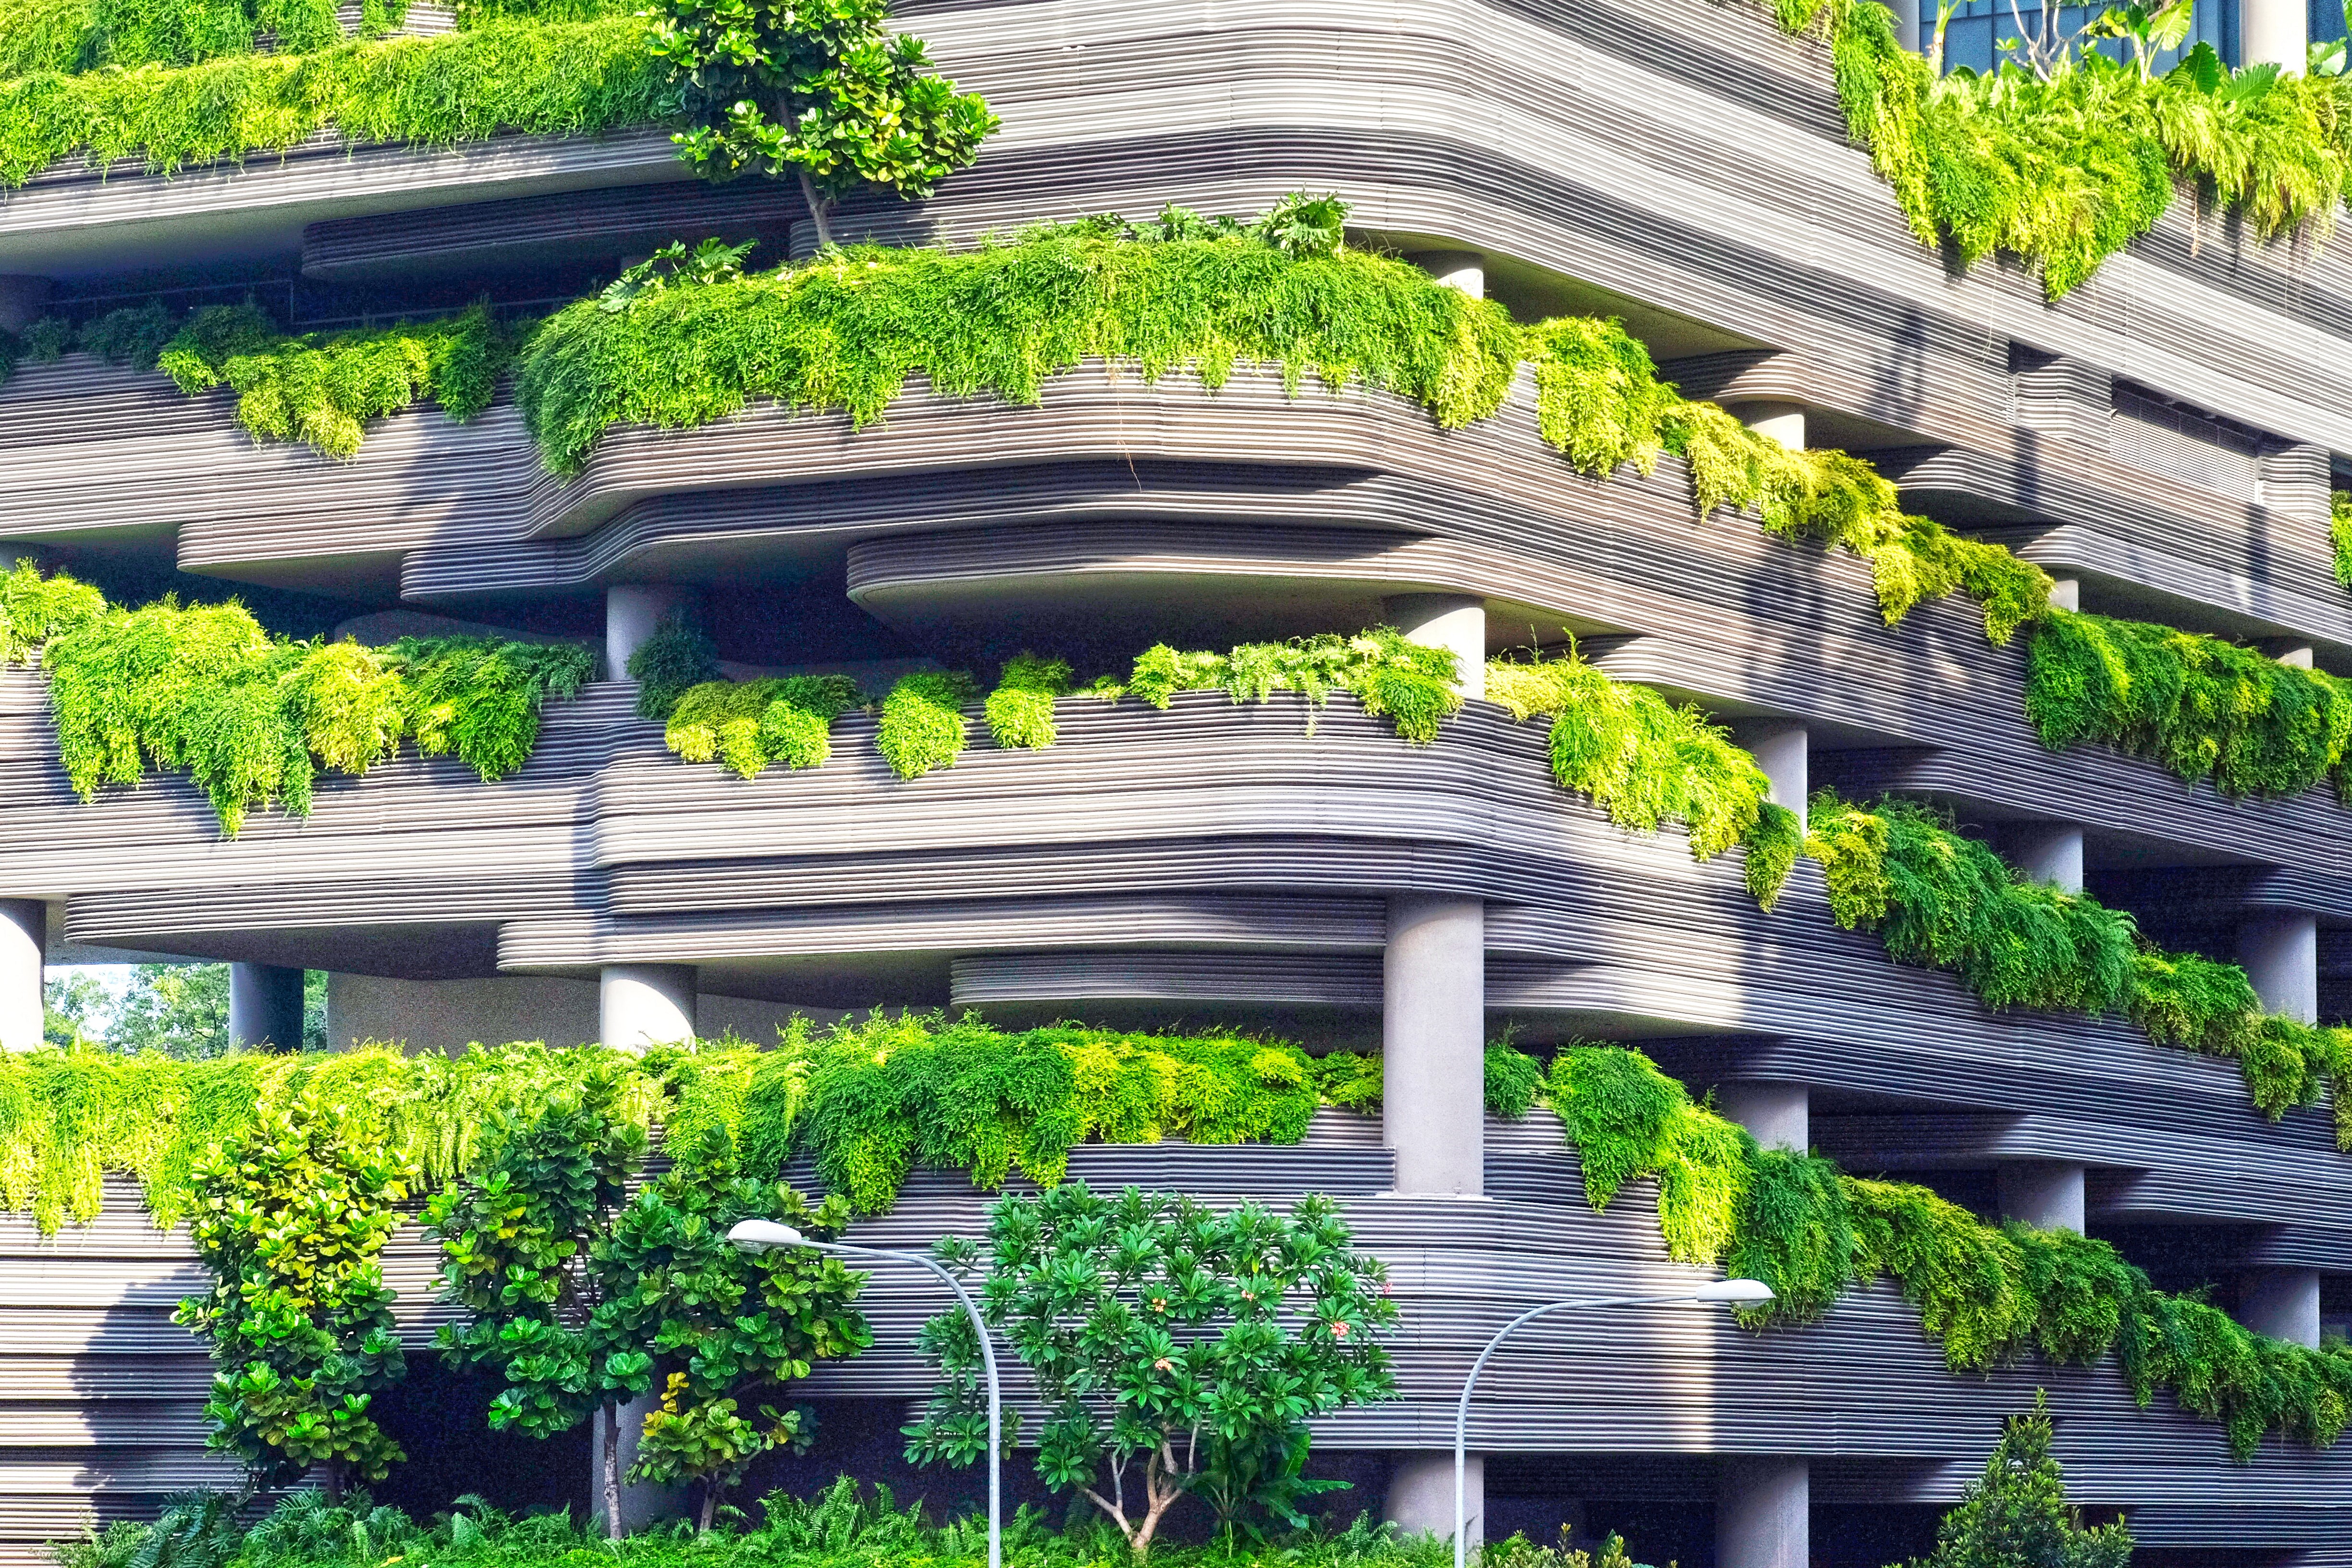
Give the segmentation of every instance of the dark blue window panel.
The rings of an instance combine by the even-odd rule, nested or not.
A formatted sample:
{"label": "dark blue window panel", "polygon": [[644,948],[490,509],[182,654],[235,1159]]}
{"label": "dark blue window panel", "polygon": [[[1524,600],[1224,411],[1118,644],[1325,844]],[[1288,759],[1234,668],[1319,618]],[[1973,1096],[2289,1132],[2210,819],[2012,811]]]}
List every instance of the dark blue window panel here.
{"label": "dark blue window panel", "polygon": [[2326,42],[2347,37],[2347,33],[2345,7],[2340,0],[2308,0],[2307,10],[2308,37],[2314,42]]}
{"label": "dark blue window panel", "polygon": [[[2038,28],[2042,11],[2039,5],[2021,5],[2013,11],[2008,0],[1963,0],[1946,30],[1946,67],[1966,66],[1981,72],[1990,69],[2009,52],[1999,47],[2000,40],[2018,38],[2021,15],[2028,32]],[[2232,68],[2240,61],[2237,0],[2196,0],[2192,26],[2183,48],[2209,41]],[[2341,0],[2306,0],[2312,10],[2315,37],[2344,36]],[[2072,34],[2107,8],[2103,5],[2062,5],[2057,13],[2062,31]],[[1935,0],[1919,0],[1923,47],[1932,37],[1936,13]],[[2323,34],[2317,25],[2321,9],[2334,10],[2334,32]],[[2099,47],[2118,59],[2125,58],[2126,47],[2120,40],[2108,40]],[[2177,52],[2158,57],[2158,70],[2169,69]]]}

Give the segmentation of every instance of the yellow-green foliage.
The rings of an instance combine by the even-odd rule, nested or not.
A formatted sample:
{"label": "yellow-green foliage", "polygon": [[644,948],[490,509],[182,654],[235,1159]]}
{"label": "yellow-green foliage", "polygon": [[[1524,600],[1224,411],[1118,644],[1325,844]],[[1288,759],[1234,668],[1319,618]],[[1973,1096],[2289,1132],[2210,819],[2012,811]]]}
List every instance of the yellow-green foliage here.
{"label": "yellow-green foliage", "polygon": [[2335,490],[2331,492],[2330,535],[2335,573],[2340,584],[2352,589],[2352,492]]}
{"label": "yellow-green foliage", "polygon": [[681,695],[672,710],[664,735],[668,748],[688,762],[717,761],[748,779],[777,761],[793,769],[821,767],[830,757],[832,720],[859,704],[860,695],[854,681],[844,676],[814,676],[732,682],[722,680],[696,684]]}
{"label": "yellow-green foliage", "polygon": [[1539,715],[1552,718],[1549,749],[1552,771],[1560,786],[1592,799],[1621,827],[1649,834],[1672,820],[1686,826],[1693,858],[1705,861],[1738,844],[1749,847],[1749,886],[1764,908],[1771,909],[1794,859],[1797,835],[1793,815],[1767,801],[1770,783],[1752,758],[1692,706],[1675,706],[1650,688],[1614,681],[1574,655],[1563,659],[1521,662],[1497,658],[1486,667],[1486,694],[1522,721]]}
{"label": "yellow-green foliage", "polygon": [[1370,715],[1389,717],[1402,739],[1421,745],[1434,741],[1444,721],[1460,709],[1455,657],[1450,650],[1411,642],[1391,627],[1381,626],[1349,637],[1324,633],[1283,642],[1239,645],[1225,654],[1178,650],[1159,644],[1137,657],[1127,682],[1098,681],[1091,690],[1104,698],[1135,696],[1163,710],[1179,691],[1224,689],[1235,703],[1265,701],[1275,690],[1297,690],[1318,709],[1333,689],[1352,692]]}
{"label": "yellow-green foliage", "polygon": [[1927,64],[1895,43],[1889,13],[1866,0],[1775,0],[1773,8],[1788,31],[1821,30],[1832,39],[1836,79],[1853,139],[1869,149],[1917,237],[1929,246],[1949,240],[1966,265],[1999,252],[2021,258],[2039,271],[2049,297],[2059,298],[2093,273],[2102,259],[2152,226],[2182,185],[2264,238],[2332,226],[2352,161],[2352,79],[2297,75],[2233,79],[2209,56],[2153,81],[2099,55],[2085,56],[2046,81],[2021,69],[1934,79]]}
{"label": "yellow-green foliage", "polygon": [[877,747],[899,778],[910,779],[940,768],[951,767],[968,742],[969,721],[961,710],[977,697],[977,686],[967,671],[914,672],[901,677],[880,704]]}
{"label": "yellow-green foliage", "polygon": [[1034,750],[1051,746],[1057,737],[1054,703],[1070,689],[1071,672],[1067,663],[1024,653],[1004,663],[997,688],[987,697],[983,710],[993,740],[1000,747]]}
{"label": "yellow-green foliage", "polygon": [[59,160],[79,155],[100,166],[127,157],[159,174],[285,150],[322,130],[332,128],[349,141],[446,144],[483,140],[505,132],[567,134],[653,122],[659,115],[662,68],[646,47],[646,22],[625,16],[563,24],[499,23],[438,37],[349,41],[302,54],[233,55],[175,69],[157,66],[73,75],[47,72],[0,82],[0,185],[15,187]]}
{"label": "yellow-green foliage", "polygon": [[225,832],[235,836],[250,808],[277,803],[296,816],[308,814],[317,767],[360,775],[411,738],[425,755],[456,753],[488,781],[520,769],[535,745],[541,701],[574,693],[593,665],[580,647],[463,638],[405,639],[385,649],[272,637],[237,604],[183,606],[171,598],[131,612],[107,607],[95,591],[61,575],[44,581],[28,562],[0,584],[0,619],[27,641],[36,626],[68,780],[85,801],[108,784],[136,785],[149,768],[188,772],[211,799]]}

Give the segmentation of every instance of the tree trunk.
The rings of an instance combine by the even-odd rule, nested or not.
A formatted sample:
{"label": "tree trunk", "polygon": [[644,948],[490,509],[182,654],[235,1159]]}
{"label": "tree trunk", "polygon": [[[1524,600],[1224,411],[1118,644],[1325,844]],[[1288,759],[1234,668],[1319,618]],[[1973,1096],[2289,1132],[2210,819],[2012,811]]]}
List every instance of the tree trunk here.
{"label": "tree trunk", "polygon": [[698,1533],[708,1534],[712,1527],[719,1492],[719,1484],[715,1478],[705,1482],[700,1501],[698,1523]]}
{"label": "tree trunk", "polygon": [[619,1461],[619,1443],[618,1426],[623,1408],[619,1401],[608,1400],[602,1405],[600,1469],[600,1479],[607,1539],[615,1542],[624,1539],[624,1524],[621,1509],[622,1491]]}
{"label": "tree trunk", "polygon": [[323,1492],[331,1504],[340,1505],[343,1500],[344,1492],[343,1466],[341,1460],[331,1458],[321,1461]]}
{"label": "tree trunk", "polygon": [[820,195],[814,186],[805,165],[798,165],[798,173],[801,188],[812,214],[820,249],[831,248],[833,242],[828,219],[831,200]]}

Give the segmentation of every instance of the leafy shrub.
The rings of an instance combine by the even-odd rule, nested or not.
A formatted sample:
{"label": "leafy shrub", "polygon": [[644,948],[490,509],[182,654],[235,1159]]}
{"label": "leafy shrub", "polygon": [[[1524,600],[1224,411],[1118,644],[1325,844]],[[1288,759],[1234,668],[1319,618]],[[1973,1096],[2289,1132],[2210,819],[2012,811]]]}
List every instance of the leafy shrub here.
{"label": "leafy shrub", "polygon": [[841,713],[857,706],[862,699],[854,681],[845,676],[811,676],[738,682],[710,681],[693,686],[677,698],[670,713],[664,738],[670,750],[688,762],[719,761],[743,778],[753,776],[777,761],[793,769],[820,767],[831,757],[831,722]]}
{"label": "leafy shrub", "polygon": [[641,719],[667,720],[688,689],[720,679],[716,647],[687,611],[679,607],[663,615],[651,634],[631,653],[626,664],[625,675],[639,685],[635,709]]}
{"label": "leafy shrub", "polygon": [[[1334,1484],[1303,1479],[1309,1418],[1391,1397],[1394,1386],[1380,1336],[1398,1318],[1379,1259],[1357,1252],[1331,1199],[1309,1194],[1286,1216],[1247,1202],[1223,1214],[1176,1194],[1129,1190],[1112,1200],[1072,1181],[1034,1198],[1008,1194],[992,1209],[983,1279],[976,1291],[983,1317],[1029,1367],[1046,1413],[1037,1441],[1037,1471],[1051,1486],[1078,1489],[1117,1527],[1140,1563],[1170,1509],[1189,1492],[1202,1495],[1229,1530],[1256,1508],[1297,1529],[1304,1495]],[[908,1433],[909,1459],[968,1464],[989,1451],[980,1350],[971,1319],[958,1309],[929,1321],[919,1342],[940,1363],[941,1389]],[[947,1267],[969,1279],[982,1265],[981,1247],[953,1237],[936,1247]]]}
{"label": "leafy shrub", "polygon": [[1413,744],[1434,741],[1444,721],[1460,709],[1455,656],[1447,649],[1411,642],[1393,628],[1381,626],[1350,637],[1324,633],[1282,642],[1238,645],[1228,653],[1181,652],[1159,644],[1138,657],[1128,682],[1097,682],[1095,693],[1113,700],[1131,694],[1164,710],[1178,691],[1224,689],[1234,702],[1265,702],[1275,690],[1296,689],[1319,709],[1333,689],[1354,693],[1369,715],[1389,718],[1400,736]]}
{"label": "leafy shrub", "polygon": [[329,1496],[339,1496],[346,1475],[379,1479],[404,1454],[368,1412],[374,1393],[403,1376],[404,1365],[378,1259],[408,1190],[409,1171],[370,1157],[359,1141],[346,1138],[338,1108],[313,1100],[294,1116],[277,1111],[256,1121],[247,1142],[213,1149],[191,1173],[199,1200],[191,1239],[215,1284],[208,1294],[183,1300],[174,1320],[209,1342],[220,1371],[206,1407],[211,1446],[237,1454],[262,1485],[281,1485],[321,1466]]}
{"label": "leafy shrub", "polygon": [[2085,1529],[2076,1510],[2068,1503],[2060,1466],[2050,1454],[2053,1428],[2045,1396],[2038,1390],[2032,1412],[2010,1418],[1981,1477],[1967,1485],[1959,1503],[1939,1522],[1936,1550],[1910,1568],[2006,1568],[2014,1563],[2047,1564],[2051,1568],[2126,1568],[2134,1541],[2124,1521]]}
{"label": "leafy shrub", "polygon": [[937,769],[951,767],[965,746],[970,725],[961,710],[977,697],[977,685],[966,671],[913,672],[900,677],[881,704],[876,745],[898,777],[908,780]]}
{"label": "leafy shrub", "polygon": [[2044,744],[2054,750],[2092,740],[2157,761],[2188,781],[2210,780],[2221,793],[2232,796],[2292,795],[2333,778],[2340,794],[2352,799],[2352,778],[2342,772],[2347,741],[2352,739],[2352,696],[2325,672],[2297,668],[2217,637],[2078,613],[2061,613],[2037,629],[2029,649],[2026,709]]}

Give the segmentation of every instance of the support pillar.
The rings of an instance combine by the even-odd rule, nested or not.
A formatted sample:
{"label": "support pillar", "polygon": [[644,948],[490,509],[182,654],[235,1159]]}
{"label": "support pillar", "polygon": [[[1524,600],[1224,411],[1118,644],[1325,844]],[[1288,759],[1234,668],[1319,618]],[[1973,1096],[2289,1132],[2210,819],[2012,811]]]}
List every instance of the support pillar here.
{"label": "support pillar", "polygon": [[2079,611],[2081,606],[2080,580],[2070,576],[2053,576],[2047,601],[2050,607],[2073,612]]}
{"label": "support pillar", "polygon": [[[1453,1455],[1449,1452],[1402,1452],[1394,1458],[1382,1515],[1403,1536],[1428,1536],[1450,1542],[1454,1529],[1454,1483]],[[1464,1478],[1465,1531],[1469,1552],[1475,1555],[1484,1543],[1484,1458],[1475,1453],[1465,1455]]]}
{"label": "support pillar", "polygon": [[23,275],[0,275],[0,329],[16,333],[46,313],[52,281],[45,276]]}
{"label": "support pillar", "polygon": [[2314,647],[2309,642],[2295,638],[2274,638],[2262,640],[2256,646],[2276,662],[2287,667],[2308,670],[2314,668]]}
{"label": "support pillar", "polygon": [[2085,1168],[2081,1164],[2032,1163],[2001,1166],[1997,1173],[1997,1191],[2001,1217],[2042,1229],[2063,1229],[2084,1235],[2086,1211]]}
{"label": "support pillar", "polygon": [[[1395,1191],[1403,1194],[1475,1197],[1484,1194],[1484,901],[1459,896],[1399,893],[1389,898],[1383,967],[1383,1142],[1395,1158]],[[1394,1453],[1386,1515],[1407,1532],[1451,1537],[1454,1499],[1451,1446],[1442,1450],[1412,1450]],[[1484,1516],[1483,1458],[1469,1455],[1464,1503],[1469,1518]]]}
{"label": "support pillar", "polygon": [[1894,0],[1896,41],[1904,50],[1919,54],[1923,49],[1923,25],[1922,9],[1930,0]]}
{"label": "support pillar", "polygon": [[1796,814],[1801,829],[1806,820],[1806,805],[1810,791],[1809,777],[1810,742],[1808,729],[1802,722],[1778,720],[1749,721],[1734,728],[1738,742],[1753,755],[1770,784],[1767,799]]}
{"label": "support pillar", "polygon": [[[660,1521],[685,1514],[687,1503],[687,1489],[623,1479],[620,1483],[621,1528],[625,1533],[635,1533]],[[658,1397],[650,1394],[619,1406],[617,1460],[620,1474],[625,1478],[636,1458],[646,1415],[659,1407]],[[589,1513],[600,1519],[605,1510],[602,1470],[604,1417],[601,1408],[592,1416],[590,1452]]]}
{"label": "support pillar", "polygon": [[2244,67],[2274,62],[2284,73],[2300,75],[2307,69],[2308,20],[2305,0],[2241,0],[2241,51]]}
{"label": "support pillar", "polygon": [[1485,298],[1485,270],[1483,256],[1476,252],[1460,251],[1442,251],[1418,254],[1410,259],[1440,282],[1478,299]]}
{"label": "support pillar", "polygon": [[1483,699],[1486,641],[1485,601],[1481,596],[1438,594],[1419,594],[1391,596],[1384,601],[1383,611],[1386,620],[1412,642],[1448,648],[1455,655],[1458,689],[1465,700]]}
{"label": "support pillar", "polygon": [[630,963],[604,965],[600,973],[600,1038],[607,1047],[639,1052],[650,1045],[687,1042],[696,1038],[697,976],[692,965]]}
{"label": "support pillar", "polygon": [[2016,835],[2011,843],[2011,862],[2027,880],[2053,884],[2067,894],[2082,894],[2085,886],[2084,832],[2081,828],[2063,825],[2038,827]]}
{"label": "support pillar", "polygon": [[1810,1568],[1810,1508],[1809,1461],[1801,1458],[1727,1458],[1718,1478],[1716,1562],[1718,1568]]}
{"label": "support pillar", "polygon": [[2239,928],[2238,955],[2265,1011],[2284,1015],[2305,1024],[2316,1024],[2318,973],[2316,920],[2310,914],[2286,913],[2259,915],[2246,920]]}
{"label": "support pillar", "polygon": [[1731,1080],[1717,1084],[1714,1092],[1717,1112],[1745,1128],[1762,1148],[1804,1154],[1810,1148],[1809,1090],[1806,1085],[1780,1082]]}
{"label": "support pillar", "polygon": [[1781,400],[1759,400],[1739,403],[1729,411],[1751,430],[1777,440],[1783,447],[1792,450],[1803,449],[1806,444],[1806,410],[1803,405]]}
{"label": "support pillar", "polygon": [[232,1047],[299,1051],[303,1046],[304,973],[303,969],[237,962],[230,966],[229,1033]]}
{"label": "support pillar", "polygon": [[47,906],[38,900],[0,899],[0,1051],[31,1050],[43,1045],[45,1018],[44,994]]}
{"label": "support pillar", "polygon": [[697,592],[689,586],[671,584],[614,584],[606,589],[605,627],[607,679],[626,680],[628,658],[654,633],[666,615],[694,603]]}
{"label": "support pillar", "polygon": [[2315,1268],[2265,1268],[2249,1271],[2240,1281],[2238,1321],[2250,1331],[2316,1349],[2320,1339],[2320,1273]]}

